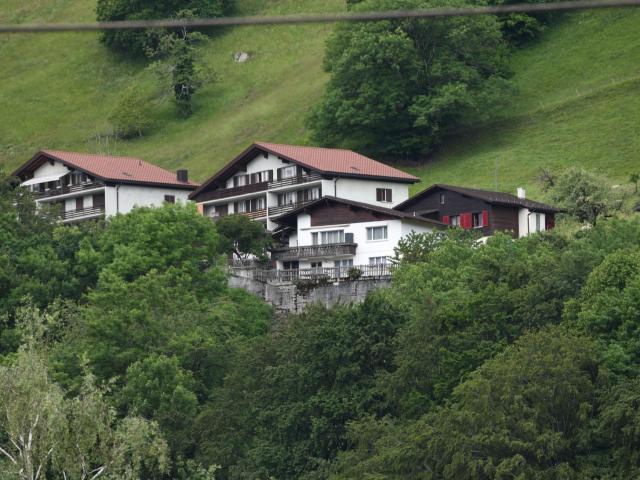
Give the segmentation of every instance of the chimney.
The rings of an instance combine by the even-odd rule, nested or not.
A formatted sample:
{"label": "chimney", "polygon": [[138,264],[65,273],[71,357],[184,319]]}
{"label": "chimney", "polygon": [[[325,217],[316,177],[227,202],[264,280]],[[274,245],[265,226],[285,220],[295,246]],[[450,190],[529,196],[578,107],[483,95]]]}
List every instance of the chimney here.
{"label": "chimney", "polygon": [[526,197],[525,189],[521,187],[518,187],[517,190],[517,194],[518,198],[525,199]]}
{"label": "chimney", "polygon": [[180,182],[184,182],[184,183],[188,182],[188,170],[184,169],[179,169],[181,170],[177,170],[177,180]]}

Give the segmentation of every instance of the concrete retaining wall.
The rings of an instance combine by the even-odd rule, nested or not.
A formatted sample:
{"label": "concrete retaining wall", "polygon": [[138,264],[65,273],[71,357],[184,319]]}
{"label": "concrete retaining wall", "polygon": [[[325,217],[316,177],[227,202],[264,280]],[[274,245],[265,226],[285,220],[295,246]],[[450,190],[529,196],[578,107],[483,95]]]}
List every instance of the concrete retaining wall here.
{"label": "concrete retaining wall", "polygon": [[359,303],[363,301],[368,292],[380,288],[385,288],[391,285],[391,278],[363,279],[352,281],[344,281],[335,284],[313,285],[299,286],[290,282],[271,282],[263,283],[250,278],[230,275],[228,282],[230,287],[237,288],[242,288],[262,298],[273,305],[276,311],[282,313],[301,313],[308,304],[320,303],[328,307],[338,304]]}

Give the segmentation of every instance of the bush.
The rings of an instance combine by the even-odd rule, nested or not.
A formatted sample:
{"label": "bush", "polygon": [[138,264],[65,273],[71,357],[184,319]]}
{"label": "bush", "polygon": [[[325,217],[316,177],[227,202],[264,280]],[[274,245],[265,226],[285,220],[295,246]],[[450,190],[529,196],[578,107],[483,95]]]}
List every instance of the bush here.
{"label": "bush", "polygon": [[623,202],[622,193],[615,192],[606,178],[578,167],[573,167],[566,170],[555,179],[551,187],[551,200],[568,214],[581,222],[586,222],[595,225],[598,218],[621,209]]}
{"label": "bush", "polygon": [[135,136],[143,136],[143,134],[152,124],[152,113],[149,105],[150,99],[150,95],[146,94],[140,87],[134,85],[123,90],[116,106],[109,117],[109,120],[113,127],[114,134],[119,137],[124,139],[131,138]]}

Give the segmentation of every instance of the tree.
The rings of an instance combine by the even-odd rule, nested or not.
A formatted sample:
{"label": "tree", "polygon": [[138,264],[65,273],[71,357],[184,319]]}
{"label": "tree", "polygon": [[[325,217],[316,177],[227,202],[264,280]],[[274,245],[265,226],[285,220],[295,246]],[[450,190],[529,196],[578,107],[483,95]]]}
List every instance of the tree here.
{"label": "tree", "polygon": [[[231,12],[233,5],[232,0],[187,0],[178,2],[171,0],[141,0],[133,2],[129,0],[97,0],[97,21],[141,20],[148,19],[159,19],[174,18],[180,11],[189,10],[196,17],[218,17],[226,15]],[[137,31],[113,30],[104,32],[102,40],[107,46],[114,50],[123,52],[131,56],[143,56],[149,48],[153,49],[157,47],[161,37],[168,32],[164,29],[150,29]]]}
{"label": "tree", "polygon": [[229,215],[219,219],[216,223],[216,230],[220,236],[221,246],[222,250],[226,253],[235,255],[239,259],[245,259],[252,255],[262,259],[266,258],[266,252],[272,244],[272,239],[267,232],[265,228],[260,222],[256,222],[243,215]]}
{"label": "tree", "polygon": [[331,479],[364,478],[380,478],[425,480],[434,478],[457,479],[576,479],[581,455],[588,453],[589,432],[595,407],[595,395],[598,377],[598,356],[595,343],[587,337],[576,335],[564,328],[550,328],[525,335],[501,354],[488,361],[456,388],[450,403],[404,426],[386,420],[378,421],[368,418],[351,425],[351,437],[355,443],[355,450],[341,454],[337,474]]}
{"label": "tree", "polygon": [[550,190],[551,200],[569,215],[574,217],[581,222],[586,222],[595,225],[599,217],[620,209],[622,204],[621,196],[614,191],[606,179],[581,168],[573,167],[566,170],[556,177],[554,186]]}
{"label": "tree", "polygon": [[[193,112],[192,100],[195,93],[205,82],[210,80],[214,77],[214,73],[199,61],[196,45],[204,40],[204,36],[198,32],[190,32],[185,27],[176,32],[164,34],[160,39],[157,48],[148,50],[147,54],[151,57],[160,58],[153,67],[162,82],[168,85],[181,117],[189,117]],[[179,15],[183,18],[193,18],[193,13],[189,11],[182,11]]]}
{"label": "tree", "polygon": [[167,471],[167,447],[155,424],[133,417],[117,421],[114,410],[106,402],[102,391],[97,387],[91,375],[86,375],[79,395],[68,398],[62,389],[49,379],[45,357],[31,346],[20,350],[10,365],[0,367],[0,383],[4,386],[0,391],[0,430],[7,443],[0,447],[0,452],[17,471],[17,478],[25,480],[37,480],[43,477],[48,464],[60,478],[84,480],[104,478],[138,479],[142,470],[153,476]]}
{"label": "tree", "polygon": [[[308,121],[315,140],[326,145],[343,145],[376,154],[414,157],[431,149],[439,143],[442,136],[456,128],[479,121],[503,98],[507,88],[505,64],[506,50],[498,22],[493,16],[469,18],[441,19],[435,21],[415,20],[400,20],[340,25],[328,41],[325,57],[325,69],[332,74],[320,104],[314,111]],[[441,3],[436,0],[372,0],[356,5],[354,9],[389,10],[438,7]]]}

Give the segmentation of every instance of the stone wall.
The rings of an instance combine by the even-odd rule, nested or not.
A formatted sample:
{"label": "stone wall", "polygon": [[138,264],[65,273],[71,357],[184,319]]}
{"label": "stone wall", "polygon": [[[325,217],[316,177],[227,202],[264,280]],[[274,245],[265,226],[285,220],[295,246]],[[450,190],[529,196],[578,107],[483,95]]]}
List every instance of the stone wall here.
{"label": "stone wall", "polygon": [[362,279],[353,281],[342,281],[335,283],[312,285],[297,285],[291,282],[262,282],[242,276],[230,275],[228,281],[231,288],[242,288],[262,298],[272,304],[278,313],[301,313],[308,304],[320,303],[328,307],[338,304],[359,303],[363,301],[368,292],[380,288],[385,288],[391,286],[391,278]]}

